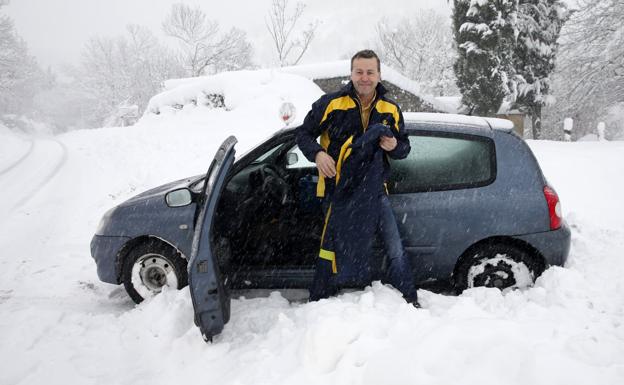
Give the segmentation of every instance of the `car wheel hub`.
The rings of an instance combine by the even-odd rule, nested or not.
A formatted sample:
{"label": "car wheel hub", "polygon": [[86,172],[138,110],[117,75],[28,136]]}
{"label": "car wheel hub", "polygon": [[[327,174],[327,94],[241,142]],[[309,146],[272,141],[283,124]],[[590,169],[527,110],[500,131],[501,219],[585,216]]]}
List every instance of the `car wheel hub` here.
{"label": "car wheel hub", "polygon": [[149,296],[160,292],[164,286],[176,288],[178,287],[177,277],[170,261],[161,255],[155,254],[149,254],[138,258],[133,267],[132,276],[133,285],[139,294],[145,298]]}
{"label": "car wheel hub", "polygon": [[522,288],[530,286],[534,279],[533,274],[525,264],[517,261],[506,255],[498,254],[493,258],[485,258],[478,261],[471,267],[468,273],[468,287],[492,287],[500,289],[505,289]]}

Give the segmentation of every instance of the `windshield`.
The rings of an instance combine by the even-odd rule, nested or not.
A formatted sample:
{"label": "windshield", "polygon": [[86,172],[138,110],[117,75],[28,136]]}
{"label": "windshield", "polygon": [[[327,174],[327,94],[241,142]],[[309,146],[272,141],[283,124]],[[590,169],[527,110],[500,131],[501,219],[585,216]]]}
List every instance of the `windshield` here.
{"label": "windshield", "polygon": [[[261,146],[270,139],[275,136],[279,134],[283,129],[275,132],[268,136],[264,139],[262,140],[256,145],[246,151],[239,156],[236,157],[237,160],[245,157],[253,151],[260,147]],[[259,160],[254,161],[255,162]]]}
{"label": "windshield", "polygon": [[[259,157],[253,160],[250,164],[255,165],[263,162],[273,155],[277,151],[284,147],[283,146],[289,143],[283,142],[276,145],[272,148],[266,152],[262,153]],[[283,130],[279,130],[272,134],[264,140],[259,142],[257,145],[249,149],[239,156],[236,156],[235,159],[237,161],[246,157],[254,151],[258,149],[262,146],[266,144],[270,139],[279,134]],[[192,192],[197,193],[201,193],[204,185],[205,176],[199,176],[198,178],[189,184],[189,188]]]}
{"label": "windshield", "polygon": [[197,193],[201,193],[202,190],[204,185],[205,179],[205,175],[201,176],[200,176],[189,185],[189,188],[192,192]]}

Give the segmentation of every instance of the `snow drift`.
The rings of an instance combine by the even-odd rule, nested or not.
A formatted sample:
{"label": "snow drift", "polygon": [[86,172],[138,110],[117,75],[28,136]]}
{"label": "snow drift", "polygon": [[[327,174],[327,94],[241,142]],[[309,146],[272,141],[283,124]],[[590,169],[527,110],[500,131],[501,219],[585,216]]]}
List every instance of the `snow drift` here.
{"label": "snow drift", "polygon": [[[34,189],[21,203],[7,208],[0,218],[0,361],[4,363],[0,375],[1,384],[155,384],[210,383],[233,384],[559,384],[618,384],[624,382],[624,204],[620,194],[624,187],[624,142],[571,143],[535,141],[529,143],[562,201],[564,214],[573,231],[572,251],[566,268],[549,268],[531,289],[503,294],[495,289],[475,288],[455,297],[419,290],[424,309],[409,307],[395,290],[376,283],[369,288],[314,303],[305,303],[305,293],[244,293],[232,303],[232,320],[212,344],[204,344],[194,323],[189,291],[166,291],[138,306],[133,304],[122,288],[98,282],[88,245],[101,215],[111,207],[144,190],[171,180],[204,173],[221,141],[232,133],[240,139],[239,154],[281,127],[277,112],[282,101],[294,102],[301,118],[321,91],[304,78],[267,72],[198,85],[188,81],[183,87],[222,91],[227,108],[211,108],[188,104],[181,109],[161,109],[160,115],[148,114],[134,127],[75,131],[53,138],[67,148],[66,160],[45,185],[36,184],[37,168],[60,160],[57,152],[36,152],[28,167],[18,162],[11,180],[0,174],[0,199],[7,200],[6,185],[18,186],[16,195]],[[0,132],[0,170],[15,162],[26,150],[21,139],[5,129]],[[151,99],[160,108],[178,98],[175,86],[170,93]]]}

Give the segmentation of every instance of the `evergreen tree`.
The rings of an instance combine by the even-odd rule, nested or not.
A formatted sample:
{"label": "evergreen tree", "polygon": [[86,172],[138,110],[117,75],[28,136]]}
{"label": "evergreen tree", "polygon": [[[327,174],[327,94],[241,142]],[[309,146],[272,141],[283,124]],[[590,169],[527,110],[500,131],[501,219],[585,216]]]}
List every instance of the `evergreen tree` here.
{"label": "evergreen tree", "polygon": [[567,8],[561,0],[519,0],[518,25],[518,40],[514,51],[515,85],[513,95],[516,107],[529,113],[532,122],[533,138],[538,139],[541,135],[541,108],[547,103],[551,84],[550,75],[555,66],[555,58],[558,48],[557,42],[562,27],[568,16]]}
{"label": "evergreen tree", "polygon": [[509,86],[513,72],[513,49],[517,32],[515,28],[516,21],[518,0],[454,0],[453,23],[453,31],[458,51],[458,57],[454,65],[454,69],[457,79],[457,84],[462,94],[462,103],[469,108],[471,114],[486,115],[492,115],[497,112],[505,96],[510,93]]}

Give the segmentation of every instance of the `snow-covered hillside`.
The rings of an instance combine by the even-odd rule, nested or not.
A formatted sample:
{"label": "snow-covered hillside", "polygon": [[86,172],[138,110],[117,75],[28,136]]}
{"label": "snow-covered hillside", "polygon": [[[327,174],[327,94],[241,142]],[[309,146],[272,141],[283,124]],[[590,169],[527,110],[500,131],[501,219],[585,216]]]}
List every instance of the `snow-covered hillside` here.
{"label": "snow-covered hillside", "polygon": [[194,323],[189,290],[168,291],[136,307],[121,287],[100,283],[88,246],[100,218],[107,209],[144,190],[171,180],[204,173],[221,141],[233,133],[239,138],[239,154],[280,128],[278,109],[283,101],[292,101],[299,111],[298,122],[321,91],[308,80],[291,75],[270,73],[265,77],[254,77],[240,83],[249,87],[227,108],[212,109],[187,105],[180,110],[163,108],[158,115],[148,114],[134,127],[75,131],[56,137],[20,137],[7,130],[0,131],[0,340],[0,384],[400,384],[624,384],[624,222],[624,142],[595,142],[573,143],[537,141],[529,142],[548,178],[562,199],[564,215],[572,228],[572,250],[566,268],[549,268],[531,289],[503,294],[495,289],[473,288],[456,297],[420,290],[422,310],[404,303],[397,291],[378,285],[315,303],[290,302],[279,293],[233,300],[231,321],[213,344],[204,344]]}

